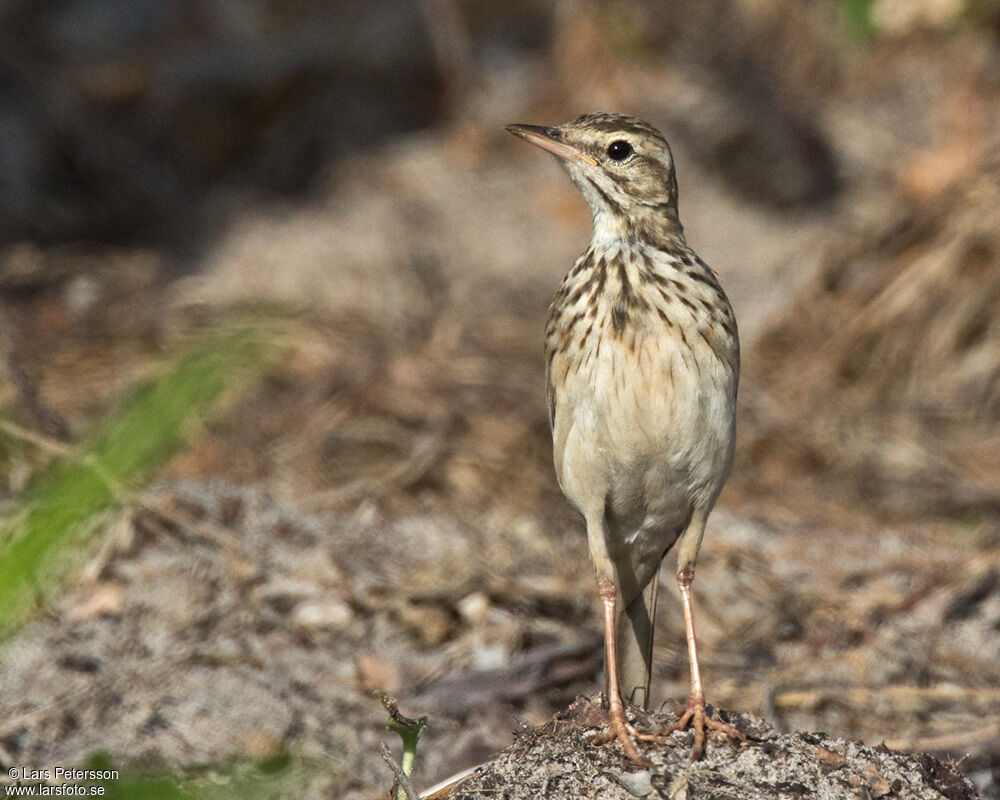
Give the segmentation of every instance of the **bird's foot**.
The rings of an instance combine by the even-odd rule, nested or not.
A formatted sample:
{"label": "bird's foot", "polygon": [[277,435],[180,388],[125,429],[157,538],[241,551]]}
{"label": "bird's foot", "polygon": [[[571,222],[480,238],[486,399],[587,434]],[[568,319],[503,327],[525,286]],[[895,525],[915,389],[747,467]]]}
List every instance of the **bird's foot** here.
{"label": "bird's foot", "polygon": [[595,746],[600,746],[615,741],[620,743],[627,757],[633,762],[640,766],[648,768],[652,766],[651,762],[641,757],[637,749],[634,739],[647,740],[647,735],[641,733],[628,721],[624,708],[621,703],[611,703],[608,714],[608,729],[592,738],[590,743]]}
{"label": "bird's foot", "polygon": [[676,731],[684,730],[690,726],[694,732],[694,740],[691,757],[692,764],[700,759],[704,751],[707,732],[715,732],[734,739],[745,741],[745,736],[734,727],[709,715],[703,696],[690,695],[682,714],[677,721],[653,734],[640,734],[636,737],[643,741],[662,742]]}

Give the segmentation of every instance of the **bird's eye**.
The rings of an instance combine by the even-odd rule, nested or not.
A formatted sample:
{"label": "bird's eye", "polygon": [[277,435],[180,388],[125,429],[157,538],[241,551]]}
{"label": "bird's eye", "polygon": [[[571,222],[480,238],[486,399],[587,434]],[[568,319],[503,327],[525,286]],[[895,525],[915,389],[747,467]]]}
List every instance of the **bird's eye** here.
{"label": "bird's eye", "polygon": [[616,140],[609,145],[607,149],[607,154],[612,160],[619,161],[623,161],[629,157],[633,152],[633,148],[627,141],[621,140]]}

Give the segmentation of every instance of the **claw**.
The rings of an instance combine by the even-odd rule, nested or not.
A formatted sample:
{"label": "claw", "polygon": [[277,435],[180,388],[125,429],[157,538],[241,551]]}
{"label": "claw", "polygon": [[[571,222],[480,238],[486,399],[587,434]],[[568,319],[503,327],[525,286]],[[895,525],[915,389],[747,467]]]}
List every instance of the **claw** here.
{"label": "claw", "polygon": [[745,742],[745,736],[733,726],[714,718],[708,714],[704,698],[691,696],[681,717],[674,723],[652,734],[642,735],[638,737],[645,741],[662,741],[677,731],[685,730],[690,725],[694,732],[694,741],[690,760],[693,764],[703,756],[706,739],[706,731],[715,732]]}
{"label": "claw", "polygon": [[606,731],[597,735],[591,739],[591,745],[600,746],[617,740],[621,744],[626,755],[632,762],[645,768],[652,768],[652,763],[640,755],[633,740],[650,741],[649,736],[638,731],[628,720],[621,704],[612,703],[609,712],[609,725]]}

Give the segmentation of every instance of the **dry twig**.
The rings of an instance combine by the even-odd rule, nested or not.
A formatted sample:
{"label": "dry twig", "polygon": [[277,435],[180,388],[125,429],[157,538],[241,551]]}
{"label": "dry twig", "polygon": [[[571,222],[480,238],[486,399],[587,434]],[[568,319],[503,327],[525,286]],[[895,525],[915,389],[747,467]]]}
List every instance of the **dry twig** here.
{"label": "dry twig", "polygon": [[402,789],[406,796],[407,800],[420,800],[419,795],[416,790],[410,777],[405,774],[400,766],[396,763],[393,755],[389,747],[383,742],[380,746],[380,755],[393,773],[395,777],[395,783],[393,790],[390,794],[393,794],[397,784]]}

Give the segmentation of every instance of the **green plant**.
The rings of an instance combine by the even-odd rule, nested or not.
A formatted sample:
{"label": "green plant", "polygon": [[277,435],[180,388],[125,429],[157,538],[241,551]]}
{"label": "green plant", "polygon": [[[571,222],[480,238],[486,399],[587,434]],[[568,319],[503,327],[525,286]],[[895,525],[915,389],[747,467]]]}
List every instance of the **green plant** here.
{"label": "green plant", "polygon": [[0,524],[0,632],[9,633],[29,617],[54,579],[67,574],[72,568],[75,555],[113,508],[129,501],[205,419],[222,395],[244,383],[260,369],[274,349],[263,328],[255,325],[243,325],[209,334],[183,355],[168,363],[158,376],[139,386],[120,406],[95,425],[78,446],[58,448],[59,454],[36,476],[22,498]]}
{"label": "green plant", "polygon": [[386,728],[400,736],[403,746],[403,752],[401,763],[397,769],[387,756],[387,750],[383,750],[383,757],[396,775],[397,779],[395,789],[397,793],[397,800],[407,800],[414,793],[410,781],[415,761],[418,742],[427,725],[427,717],[421,717],[415,720],[402,715],[398,709],[398,702],[396,698],[380,692],[380,699],[389,715]]}

